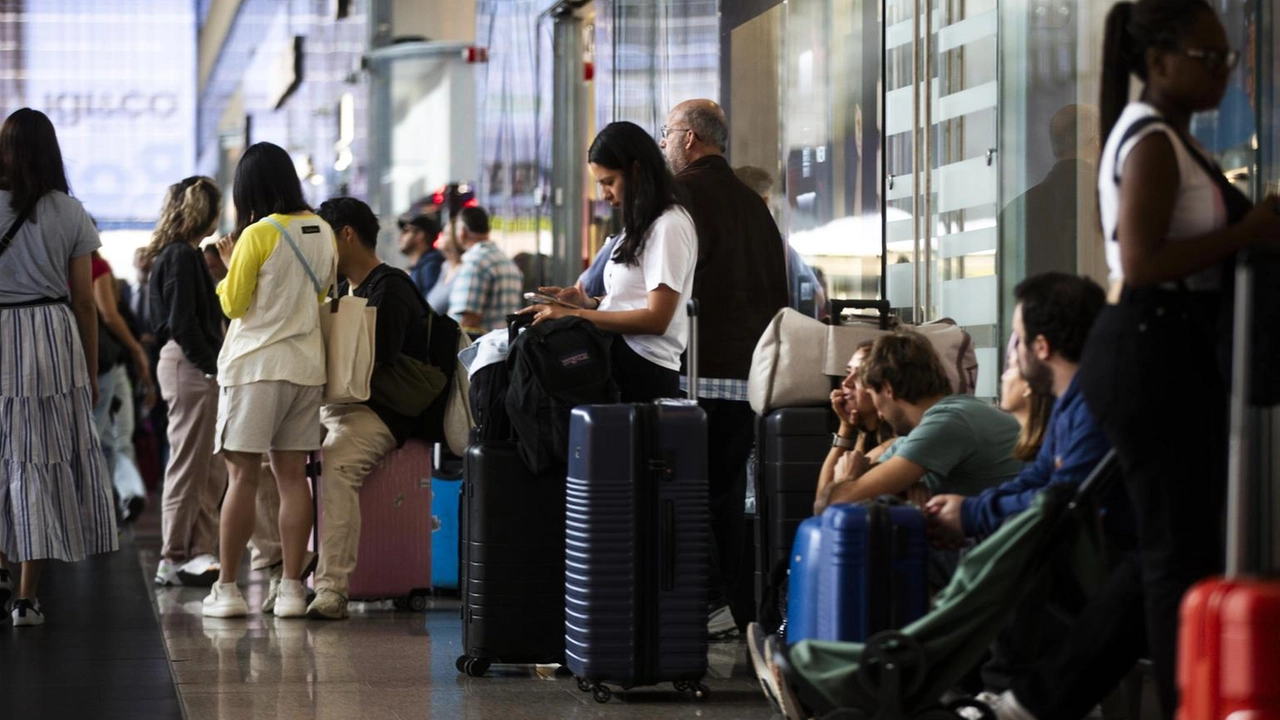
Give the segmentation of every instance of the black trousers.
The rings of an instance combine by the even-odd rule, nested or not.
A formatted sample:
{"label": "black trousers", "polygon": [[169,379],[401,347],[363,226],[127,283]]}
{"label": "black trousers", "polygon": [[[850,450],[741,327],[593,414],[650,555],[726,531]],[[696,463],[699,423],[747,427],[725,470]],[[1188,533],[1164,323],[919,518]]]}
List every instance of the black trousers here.
{"label": "black trousers", "polygon": [[628,403],[650,402],[662,398],[680,398],[679,372],[659,366],[636,353],[619,334],[613,338],[611,346],[611,359],[614,377],[619,387],[621,402]]}
{"label": "black trousers", "polygon": [[1105,309],[1089,338],[1079,372],[1086,400],[1118,454],[1138,523],[1138,551],[1118,568],[1107,585],[1073,625],[1065,643],[1024,682],[1015,683],[1014,691],[1022,704],[1043,720],[1080,718],[1116,686],[1145,650],[1154,663],[1163,716],[1172,719],[1177,707],[1176,667],[1178,615],[1181,599],[1192,583],[1223,570],[1223,520],[1226,480],[1227,390],[1216,359],[1217,294],[1146,290],[1127,293],[1124,303]]}
{"label": "black trousers", "polygon": [[[710,602],[717,605],[728,602],[741,572],[752,572],[753,568],[744,556],[746,465],[754,440],[755,415],[748,402],[700,398],[699,404],[707,414],[708,428],[708,455],[710,516],[713,541],[710,546]],[[754,619],[738,617],[734,618],[741,624]]]}

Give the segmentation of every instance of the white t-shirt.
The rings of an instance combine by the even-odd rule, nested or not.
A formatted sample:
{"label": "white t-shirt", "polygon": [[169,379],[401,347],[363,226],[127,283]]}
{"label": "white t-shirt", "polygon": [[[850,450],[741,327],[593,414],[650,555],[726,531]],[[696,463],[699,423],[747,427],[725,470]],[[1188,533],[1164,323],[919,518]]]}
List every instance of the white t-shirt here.
{"label": "white t-shirt", "polygon": [[[1176,156],[1179,174],[1179,183],[1167,237],[1174,240],[1199,236],[1224,228],[1228,225],[1227,208],[1217,185],[1170,126],[1164,123],[1153,123],[1141,129],[1119,147],[1129,127],[1147,117],[1160,117],[1159,111],[1151,105],[1134,101],[1125,108],[1108,138],[1100,163],[1098,185],[1101,218],[1106,240],[1105,247],[1112,282],[1123,280],[1119,242],[1115,240],[1120,208],[1120,186],[1115,180],[1117,174],[1123,179],[1126,160],[1139,141],[1151,134],[1159,132],[1167,134]],[[1187,288],[1194,290],[1213,290],[1220,286],[1220,269],[1212,267],[1189,276],[1186,280]],[[1196,147],[1207,158],[1208,154]]]}
{"label": "white t-shirt", "polygon": [[[698,251],[697,235],[692,219],[682,207],[672,205],[653,223],[637,265],[628,266],[611,259],[604,269],[604,283],[606,292],[599,309],[603,311],[618,311],[648,308],[648,293],[663,285],[679,292],[682,301],[691,298]],[[687,343],[688,319],[682,302],[663,335],[649,335],[631,334],[623,336],[629,347],[642,357],[664,368],[680,371],[680,358]],[[617,245],[626,240],[624,235],[619,237]]]}

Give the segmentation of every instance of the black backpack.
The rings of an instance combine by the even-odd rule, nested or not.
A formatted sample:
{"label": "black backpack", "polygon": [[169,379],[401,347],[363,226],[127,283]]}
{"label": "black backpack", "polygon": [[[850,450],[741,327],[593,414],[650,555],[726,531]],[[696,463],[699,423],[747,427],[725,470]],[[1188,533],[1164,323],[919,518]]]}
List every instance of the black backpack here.
{"label": "black backpack", "polygon": [[619,391],[612,374],[610,348],[612,337],[582,318],[564,317],[541,323],[526,330],[512,343],[506,362],[509,378],[505,405],[512,429],[516,433],[519,455],[532,472],[539,474],[567,465],[568,435],[571,410],[580,404],[618,403]]}

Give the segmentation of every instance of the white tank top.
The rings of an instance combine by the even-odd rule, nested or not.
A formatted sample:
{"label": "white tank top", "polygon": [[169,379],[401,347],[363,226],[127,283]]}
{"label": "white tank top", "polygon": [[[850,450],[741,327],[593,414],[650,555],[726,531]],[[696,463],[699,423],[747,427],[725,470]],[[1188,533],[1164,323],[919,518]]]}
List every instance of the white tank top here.
{"label": "white tank top", "polygon": [[[1123,147],[1118,147],[1130,127],[1144,118],[1161,117],[1157,108],[1142,102],[1132,102],[1123,111],[1108,139],[1101,158],[1098,179],[1099,205],[1104,234],[1106,255],[1112,282],[1123,280],[1119,243],[1116,239],[1120,205],[1120,187],[1115,178],[1123,180],[1126,160],[1139,141],[1153,133],[1168,134],[1177,159],[1180,180],[1169,226],[1168,237],[1171,241],[1199,236],[1224,228],[1228,225],[1227,210],[1220,191],[1214,181],[1177,136],[1171,126],[1164,123],[1151,123],[1124,140]],[[1217,290],[1220,283],[1220,270],[1215,266],[1186,277],[1187,288],[1194,290]],[[1197,143],[1196,150],[1209,157]]]}

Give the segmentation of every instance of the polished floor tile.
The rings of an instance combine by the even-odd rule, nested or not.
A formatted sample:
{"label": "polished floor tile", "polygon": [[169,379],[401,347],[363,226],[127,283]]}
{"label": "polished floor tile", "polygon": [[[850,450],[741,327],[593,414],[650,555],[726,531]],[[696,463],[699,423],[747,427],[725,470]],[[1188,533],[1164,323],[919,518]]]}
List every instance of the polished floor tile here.
{"label": "polished floor tile", "polygon": [[51,623],[33,631],[0,627],[0,655],[6,667],[0,678],[6,717],[45,718],[240,720],[247,718],[401,720],[424,718],[521,720],[550,718],[760,720],[773,717],[751,672],[743,642],[713,643],[707,680],[712,695],[705,703],[667,686],[614,691],[611,702],[601,705],[579,690],[573,677],[554,666],[493,666],[483,679],[459,674],[454,664],[462,649],[458,600],[435,599],[426,613],[401,612],[379,604],[355,606],[350,620],[341,622],[277,619],[257,611],[266,592],[266,576],[244,572],[240,584],[252,611],[245,619],[206,619],[199,613],[207,588],[156,588],[150,580],[158,556],[158,522],[146,518],[129,532],[121,552],[82,563],[51,568],[46,586]]}
{"label": "polished floor tile", "polygon": [[773,717],[750,670],[744,643],[713,643],[707,681],[712,697],[704,703],[666,686],[614,691],[612,702],[602,705],[578,690],[575,679],[552,666],[494,666],[483,679],[458,674],[454,663],[461,652],[461,626],[457,600],[435,599],[426,613],[401,612],[378,606],[357,606],[350,620],[341,622],[277,619],[257,612],[266,589],[266,578],[256,574],[244,574],[241,588],[253,611],[244,619],[211,619],[200,616],[200,601],[208,590],[193,588],[156,588],[154,594],[174,676],[189,720],[265,717],[292,718],[498,718],[505,720],[532,718],[724,718],[761,719]]}

